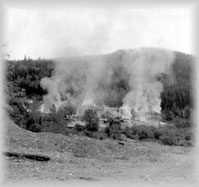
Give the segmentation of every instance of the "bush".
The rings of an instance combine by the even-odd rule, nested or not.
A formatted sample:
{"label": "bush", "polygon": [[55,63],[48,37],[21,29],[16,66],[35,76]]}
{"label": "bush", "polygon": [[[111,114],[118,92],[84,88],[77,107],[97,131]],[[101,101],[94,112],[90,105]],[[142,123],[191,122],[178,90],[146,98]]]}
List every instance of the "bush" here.
{"label": "bush", "polygon": [[154,139],[154,135],[152,130],[149,128],[144,127],[142,128],[138,131],[139,140],[150,139]]}
{"label": "bush", "polygon": [[107,139],[107,134],[104,132],[98,132],[100,131],[95,132],[85,131],[85,134],[89,137],[96,139],[101,140]]}
{"label": "bush", "polygon": [[20,126],[30,131],[35,132],[41,132],[42,130],[41,121],[41,117],[36,118],[36,115],[33,115],[33,113],[28,113],[30,114],[25,115],[23,119],[20,122]]}
{"label": "bush", "polygon": [[173,145],[176,145],[176,143],[175,139],[171,136],[162,136],[161,135],[160,140],[164,145],[171,145],[169,146]]}
{"label": "bush", "polygon": [[23,100],[19,98],[15,98],[15,97],[10,99],[8,104],[9,104],[10,108],[9,106],[9,110],[8,112],[10,113],[8,113],[11,119],[19,126],[23,128],[26,128],[26,125],[23,125],[27,123],[24,120],[26,117],[27,119],[28,113],[24,107],[23,102]]}
{"label": "bush", "polygon": [[83,126],[79,124],[75,124],[75,127],[74,127],[76,131],[81,132],[85,130],[86,129],[85,126]]}
{"label": "bush", "polygon": [[126,135],[128,138],[135,139],[143,140],[146,139],[154,139],[154,128],[149,126],[147,126],[141,125],[143,126],[132,126],[131,128],[127,127],[125,130]]}
{"label": "bush", "polygon": [[34,132],[42,132],[42,128],[39,124],[35,124],[35,123],[31,125],[30,125],[28,130]]}
{"label": "bush", "polygon": [[66,106],[60,110],[62,111],[61,112],[65,114],[63,115],[72,115],[76,113],[76,110],[74,106],[70,105]]}
{"label": "bush", "polygon": [[172,111],[170,110],[164,110],[162,113],[162,118],[167,121],[172,121],[174,119],[174,115]]}
{"label": "bush", "polygon": [[26,129],[29,130],[30,127],[34,124],[35,124],[35,121],[33,117],[31,116],[30,115],[27,119],[26,125]]}
{"label": "bush", "polygon": [[159,139],[163,134],[160,130],[156,129],[154,132],[154,137],[155,139],[159,140]]}
{"label": "bush", "polygon": [[191,136],[192,135],[188,134],[185,136],[185,140],[190,141],[191,140]]}
{"label": "bush", "polygon": [[183,128],[190,127],[191,126],[191,122],[190,124],[189,120],[184,119],[177,117],[173,120],[175,127],[179,128]]}
{"label": "bush", "polygon": [[69,135],[73,135],[75,134],[79,135],[80,133],[73,128],[70,128],[66,127],[63,132],[64,135],[68,136]]}
{"label": "bush", "polygon": [[[185,146],[191,146],[193,141],[193,133],[190,132],[190,128],[176,128],[175,126],[173,127],[164,127],[157,130],[161,133],[161,135],[159,139],[161,143],[168,145]],[[171,140],[166,140],[169,139]]]}
{"label": "bush", "polygon": [[107,135],[109,137],[113,139],[121,139],[121,132],[122,134],[121,127],[121,123],[118,121],[111,120],[109,123],[109,126],[105,128],[105,132]]}
{"label": "bush", "polygon": [[87,130],[84,131],[84,132],[86,136],[90,137],[91,139],[92,137],[92,132]]}
{"label": "bush", "polygon": [[190,128],[178,128],[174,126],[165,126],[157,128],[152,126],[147,126],[141,125],[143,126],[138,126],[126,127],[126,130],[125,128],[124,133],[128,139],[129,138],[139,140],[154,140],[159,142],[165,145],[187,146],[189,146],[193,145],[193,134],[190,130]]}
{"label": "bush", "polygon": [[129,126],[127,126],[124,131],[123,134],[125,134],[127,138],[131,138],[132,139],[133,138],[131,132],[131,130]]}
{"label": "bush", "polygon": [[83,116],[83,120],[86,121],[86,128],[87,130],[92,132],[94,131],[98,131],[99,127],[99,119],[97,115],[97,112],[96,111],[92,109],[87,109],[89,110],[86,110]]}

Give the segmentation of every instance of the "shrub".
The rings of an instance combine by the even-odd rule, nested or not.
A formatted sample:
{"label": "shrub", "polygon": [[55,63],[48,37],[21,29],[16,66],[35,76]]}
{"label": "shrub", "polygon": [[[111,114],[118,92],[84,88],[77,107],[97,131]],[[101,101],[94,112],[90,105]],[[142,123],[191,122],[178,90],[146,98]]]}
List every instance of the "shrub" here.
{"label": "shrub", "polygon": [[98,131],[99,127],[99,119],[97,115],[97,112],[96,111],[92,109],[87,109],[89,110],[86,110],[83,116],[83,120],[86,121],[86,129],[89,131],[93,131],[91,132],[95,131]]}
{"label": "shrub", "polygon": [[89,135],[89,137],[94,138],[100,140],[108,139],[107,138],[107,134],[105,132],[101,132],[97,131],[99,132],[91,132]]}
{"label": "shrub", "polygon": [[185,136],[185,140],[190,141],[191,140],[191,136],[192,135],[188,134]]}
{"label": "shrub", "polygon": [[31,116],[29,116],[26,123],[26,129],[29,130],[32,125],[35,124],[35,121],[33,117]]}
{"label": "shrub", "polygon": [[148,139],[154,139],[154,136],[152,130],[149,128],[144,127],[143,129],[140,129],[140,131],[138,131],[139,140]]}
{"label": "shrub", "polygon": [[64,115],[64,110],[59,110],[57,111],[52,112],[54,113],[47,114],[44,116],[42,116],[42,131],[45,132],[49,132],[61,134],[65,134],[65,128],[67,128],[68,122],[65,118]]}
{"label": "shrub", "polygon": [[30,125],[28,130],[34,132],[42,132],[42,128],[41,125],[35,123]]}
{"label": "shrub", "polygon": [[159,141],[164,144],[167,145],[186,146],[188,146],[192,145],[191,142],[193,141],[192,136],[193,138],[193,134],[189,131],[191,129],[187,128],[176,128],[175,126],[173,127],[166,127],[158,129],[159,132],[161,132],[161,136],[159,137]]}
{"label": "shrub", "polygon": [[147,126],[141,125],[143,126],[132,126],[131,128],[127,127],[125,130],[126,135],[128,138],[135,139],[143,140],[146,139],[154,139],[154,128],[149,126]]}
{"label": "shrub", "polygon": [[78,134],[79,136],[79,132],[77,132],[74,128],[70,128],[66,127],[63,132],[64,135],[68,135],[66,136],[73,134],[71,135]]}
{"label": "shrub", "polygon": [[160,140],[164,145],[171,145],[169,146],[174,145],[175,145],[175,141],[174,141],[173,137],[169,136],[162,136],[161,135]]}
{"label": "shrub", "polygon": [[121,139],[121,132],[122,134],[121,127],[121,123],[119,121],[115,121],[112,119],[111,121],[110,119],[109,126],[105,128],[105,132],[107,135],[109,137],[113,139]]}
{"label": "shrub", "polygon": [[92,137],[92,132],[87,130],[84,131],[84,132],[86,136],[90,137],[91,139]]}
{"label": "shrub", "polygon": [[132,138],[130,139],[134,138],[132,136],[130,127],[127,126],[124,131],[123,133],[125,134],[127,138]]}
{"label": "shrub", "polygon": [[190,123],[188,120],[177,117],[173,120],[175,127],[179,128],[183,128],[190,127],[191,124]]}
{"label": "shrub", "polygon": [[172,111],[170,110],[164,110],[162,113],[162,118],[166,120],[167,121],[172,121],[174,119],[174,115]]}
{"label": "shrub", "polygon": [[154,138],[158,140],[159,140],[160,136],[164,135],[163,134],[160,130],[156,129],[154,132]]}
{"label": "shrub", "polygon": [[167,135],[165,136],[175,136],[177,132],[178,132],[176,127],[174,126],[170,126],[172,127],[166,126],[168,127],[161,127],[156,130],[161,134],[161,136]]}
{"label": "shrub", "polygon": [[23,100],[19,98],[14,97],[10,99],[8,104],[9,104],[10,108],[9,106],[9,110],[8,112],[10,113],[8,113],[11,119],[19,126],[23,128],[26,128],[26,121],[25,123],[24,118],[27,118],[28,113],[24,107],[23,102]]}
{"label": "shrub", "polygon": [[39,117],[38,119],[31,113],[28,114],[24,116],[24,117],[20,122],[20,126],[30,131],[35,132],[40,132],[42,131],[41,120]]}
{"label": "shrub", "polygon": [[191,146],[193,141],[193,134],[190,130],[190,128],[178,128],[174,126],[165,126],[157,128],[155,127],[150,126],[146,126],[142,125],[143,126],[138,126],[126,127],[124,131],[124,133],[128,138],[140,140],[155,140],[165,145],[187,146]]}
{"label": "shrub", "polygon": [[74,106],[70,105],[66,106],[62,109],[61,110],[62,113],[64,113],[64,115],[71,115],[75,114],[76,110]]}
{"label": "shrub", "polygon": [[85,130],[85,126],[83,126],[79,124],[75,124],[75,127],[74,127],[76,131],[80,132]]}
{"label": "shrub", "polygon": [[130,129],[130,131],[131,135],[135,135],[138,134],[139,130],[139,129],[141,126],[140,127],[136,126],[132,126]]}

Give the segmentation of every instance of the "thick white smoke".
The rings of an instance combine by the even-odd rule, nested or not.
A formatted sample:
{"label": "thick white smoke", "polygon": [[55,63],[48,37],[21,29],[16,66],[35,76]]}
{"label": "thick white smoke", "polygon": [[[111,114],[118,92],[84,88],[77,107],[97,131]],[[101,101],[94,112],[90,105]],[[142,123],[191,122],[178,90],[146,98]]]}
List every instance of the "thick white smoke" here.
{"label": "thick white smoke", "polygon": [[152,49],[143,48],[136,50],[132,51],[128,51],[124,59],[126,67],[130,76],[129,81],[130,90],[123,99],[123,103],[131,108],[136,115],[136,118],[140,120],[146,120],[147,114],[152,112],[161,113],[161,93],[163,90],[163,86],[161,82],[156,78],[163,73],[170,74],[171,72],[171,65],[174,60],[174,56],[173,52],[167,50],[163,50],[151,48]]}
{"label": "thick white smoke", "polygon": [[83,105],[90,105],[94,104],[103,106],[107,106],[121,107],[127,117],[131,118],[132,112],[138,120],[146,120],[146,114],[152,112],[161,113],[161,98],[160,98],[163,87],[162,83],[157,78],[163,73],[169,74],[172,62],[174,61],[174,56],[172,51],[152,48],[141,48],[136,50],[122,50],[108,55],[98,56],[91,56],[73,57],[60,60],[57,60],[54,73],[51,78],[43,78],[41,81],[41,86],[49,92],[44,98],[44,102],[43,111],[49,112],[53,104],[57,110],[69,101],[77,108]]}

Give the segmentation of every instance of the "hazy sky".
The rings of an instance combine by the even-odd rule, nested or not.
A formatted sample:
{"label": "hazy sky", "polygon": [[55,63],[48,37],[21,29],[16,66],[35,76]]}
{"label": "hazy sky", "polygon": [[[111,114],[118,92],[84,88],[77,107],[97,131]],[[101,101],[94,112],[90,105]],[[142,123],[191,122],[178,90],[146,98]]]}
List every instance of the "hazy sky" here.
{"label": "hazy sky", "polygon": [[175,9],[159,9],[135,9],[127,8],[107,9],[97,8],[93,9],[89,8],[73,8],[41,9],[23,9],[11,8],[7,11],[5,44],[8,44],[6,49],[10,55],[10,59],[19,59],[24,58],[24,55],[34,58],[42,57],[43,58],[60,57],[77,54],[99,54],[111,52],[120,49],[132,48],[148,46],[167,48],[180,51],[187,53],[193,53],[193,27],[192,22],[193,18],[191,10],[187,8]]}

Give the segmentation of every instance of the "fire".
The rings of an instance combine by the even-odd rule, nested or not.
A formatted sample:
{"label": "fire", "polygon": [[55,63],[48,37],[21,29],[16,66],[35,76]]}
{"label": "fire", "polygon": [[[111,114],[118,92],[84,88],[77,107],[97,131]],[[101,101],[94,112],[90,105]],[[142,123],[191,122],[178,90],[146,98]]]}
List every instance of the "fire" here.
{"label": "fire", "polygon": [[123,118],[130,119],[132,119],[132,115],[131,112],[132,108],[127,104],[123,105],[121,108],[120,106],[120,110],[122,114]]}
{"label": "fire", "polygon": [[83,106],[86,105],[94,105],[94,100],[93,102],[92,98],[87,98],[83,100],[82,104]]}
{"label": "fire", "polygon": [[161,113],[161,94],[163,90],[163,85],[157,78],[160,74],[164,73],[171,75],[170,67],[174,60],[174,56],[172,51],[160,49],[148,48],[142,48],[135,50],[123,50],[108,55],[96,56],[72,58],[66,59],[65,61],[56,63],[54,74],[50,77],[43,78],[41,81],[41,87],[49,92],[43,99],[44,103],[39,110],[42,112],[49,113],[52,107],[57,111],[66,104],[71,102],[75,103],[77,113],[81,113],[81,108],[87,108],[92,107],[98,110],[104,110],[102,106],[113,107],[119,108],[117,114],[127,119],[135,119],[143,121],[148,121],[148,114],[154,112]]}

